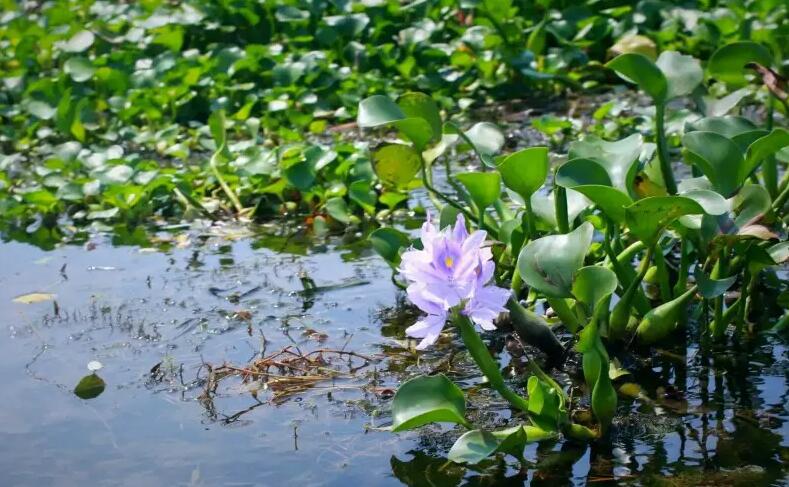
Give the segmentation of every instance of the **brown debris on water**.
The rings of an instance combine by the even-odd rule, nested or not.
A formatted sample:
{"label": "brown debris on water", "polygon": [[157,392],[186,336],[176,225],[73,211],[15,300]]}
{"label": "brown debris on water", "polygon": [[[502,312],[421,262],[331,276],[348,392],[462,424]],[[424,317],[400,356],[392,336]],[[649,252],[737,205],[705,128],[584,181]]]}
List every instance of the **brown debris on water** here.
{"label": "brown debris on water", "polygon": [[216,395],[220,382],[229,377],[240,378],[242,383],[251,394],[257,398],[258,392],[267,391],[272,394],[270,401],[275,404],[280,404],[293,396],[307,391],[326,381],[333,381],[336,387],[344,387],[336,384],[336,381],[358,378],[361,372],[380,359],[350,351],[323,348],[304,353],[297,347],[290,345],[274,353],[252,361],[244,366],[240,366],[226,363],[216,367],[208,366],[209,374],[201,400],[209,399]]}

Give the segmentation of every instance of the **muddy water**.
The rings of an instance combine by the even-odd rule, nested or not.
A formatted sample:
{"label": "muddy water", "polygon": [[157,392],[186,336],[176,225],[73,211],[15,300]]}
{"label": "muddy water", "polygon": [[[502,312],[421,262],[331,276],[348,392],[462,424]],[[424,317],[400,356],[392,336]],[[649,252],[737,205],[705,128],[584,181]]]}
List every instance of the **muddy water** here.
{"label": "muddy water", "polygon": [[[0,370],[4,379],[0,423],[0,469],[3,485],[448,485],[571,485],[620,483],[638,485],[785,485],[789,451],[789,351],[779,337],[768,337],[714,354],[699,354],[691,336],[687,349],[679,346],[648,356],[621,357],[631,376],[618,381],[641,384],[641,399],[622,399],[611,444],[591,446],[562,443],[531,445],[526,456],[533,464],[522,471],[511,459],[496,458],[469,469],[445,461],[445,455],[460,431],[439,425],[399,436],[386,432],[391,392],[399,382],[418,373],[445,372],[469,392],[471,416],[476,423],[492,427],[508,424],[511,411],[480,383],[457,341],[447,340],[419,358],[405,348],[403,329],[416,318],[410,310],[395,307],[399,297],[385,264],[360,242],[361,233],[334,237],[318,244],[292,232],[292,225],[251,231],[228,228],[189,229],[179,233],[151,232],[152,244],[114,247],[109,237],[47,251],[19,241],[0,244],[0,293]],[[304,355],[318,350],[334,376],[302,387],[266,388],[256,376],[216,375],[223,365],[241,369],[284,348]],[[95,399],[81,400],[72,391],[92,360],[101,361],[106,390]],[[487,335],[503,366],[525,360],[503,333]],[[55,294],[54,299],[30,304],[15,303],[12,299],[30,292]],[[566,381],[575,373],[572,361],[559,378]],[[306,277],[318,287],[314,292],[303,292]],[[332,355],[333,350],[357,355]]]}

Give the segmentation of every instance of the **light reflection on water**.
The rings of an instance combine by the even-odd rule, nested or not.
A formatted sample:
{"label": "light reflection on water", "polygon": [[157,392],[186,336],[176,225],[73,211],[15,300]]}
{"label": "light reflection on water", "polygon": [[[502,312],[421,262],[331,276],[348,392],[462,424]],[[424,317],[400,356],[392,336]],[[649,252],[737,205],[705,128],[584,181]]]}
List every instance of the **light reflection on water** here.
{"label": "light reflection on water", "polygon": [[[680,363],[658,355],[625,364],[650,398],[663,397],[655,408],[636,401],[622,401],[618,431],[611,445],[578,446],[567,443],[528,446],[527,456],[535,465],[521,473],[511,460],[494,459],[468,469],[446,462],[445,454],[458,432],[446,426],[398,435],[376,429],[387,424],[388,396],[379,391],[394,388],[400,380],[435,367],[458,342],[447,343],[418,363],[400,344],[409,318],[389,313],[382,323],[378,313],[398,300],[386,266],[352,236],[321,247],[297,239],[253,237],[230,242],[218,237],[201,238],[194,235],[178,249],[150,252],[100,241],[93,251],[73,245],[46,252],[18,242],[1,244],[0,311],[4,334],[0,342],[0,365],[5,381],[5,398],[0,409],[0,464],[6,485],[278,485],[284,480],[305,485],[524,485],[606,484],[611,482],[657,484],[674,475],[675,485],[697,485],[701,479],[720,484],[780,485],[789,459],[787,348],[776,339],[760,343],[748,361],[743,350],[707,357],[691,347]],[[245,364],[261,352],[264,343],[268,353],[289,345],[308,351],[320,348],[343,348],[381,358],[350,379],[325,383],[274,405],[265,391],[255,400],[238,380],[230,379],[211,401],[200,400],[206,376],[201,364]],[[84,402],[71,393],[89,360],[101,360],[107,388],[98,398]],[[470,409],[485,421],[503,424],[510,413],[494,396],[472,397]],[[33,291],[56,293],[58,317],[52,302],[25,305],[10,302],[15,296]],[[366,284],[335,287],[311,297],[298,294],[304,272],[319,285]],[[450,374],[466,387],[479,382],[461,358]],[[238,311],[250,311],[251,322],[232,318]],[[162,374],[154,381],[149,370],[158,364]]]}

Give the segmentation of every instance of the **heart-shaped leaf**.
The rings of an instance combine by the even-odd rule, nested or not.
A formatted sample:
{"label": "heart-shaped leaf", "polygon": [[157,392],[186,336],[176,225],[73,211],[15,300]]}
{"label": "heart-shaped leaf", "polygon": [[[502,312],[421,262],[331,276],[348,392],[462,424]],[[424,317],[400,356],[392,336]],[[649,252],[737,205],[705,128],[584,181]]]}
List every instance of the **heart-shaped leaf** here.
{"label": "heart-shaped leaf", "polygon": [[629,206],[634,201],[622,191],[611,186],[611,180],[608,171],[595,160],[580,158],[582,159],[573,159],[562,165],[556,173],[556,184],[577,191],[585,196],[610,218],[619,223],[624,223],[624,207]]}
{"label": "heart-shaped leaf", "polygon": [[400,386],[395,394],[392,404],[393,431],[397,432],[416,428],[431,422],[446,422],[462,424],[466,425],[465,414],[465,399],[459,387],[442,374],[432,376],[421,376],[411,379]]}
{"label": "heart-shaped leaf", "polygon": [[448,459],[457,463],[476,464],[493,454],[497,452],[507,453],[519,459],[523,458],[523,450],[527,444],[544,440],[557,438],[557,434],[553,432],[547,432],[535,426],[523,425],[492,432],[480,430],[473,430],[466,433],[456,440],[448,455]]}
{"label": "heart-shaped leaf", "polygon": [[377,200],[377,193],[372,189],[370,181],[364,180],[359,180],[354,182],[350,185],[348,194],[351,199],[360,206],[367,214],[372,215],[375,213]]}
{"label": "heart-shaped leaf", "polygon": [[744,86],[748,82],[744,75],[747,71],[744,66],[753,62],[769,67],[772,63],[772,56],[769,50],[763,46],[754,42],[746,41],[732,43],[724,46],[715,51],[707,63],[707,70],[708,76],[735,87]]}
{"label": "heart-shaped leaf", "polygon": [[458,463],[476,464],[491,455],[498,449],[500,442],[493,434],[487,431],[479,430],[473,430],[467,432],[457,439],[450,450],[447,457],[449,460]]}
{"label": "heart-shaped leaf", "polygon": [[518,258],[518,268],[525,283],[549,297],[564,298],[571,297],[573,278],[576,272],[583,264],[584,258],[591,244],[593,232],[593,227],[590,223],[585,222],[573,231],[564,235],[553,235],[540,238],[529,243],[522,250]]}
{"label": "heart-shaped leaf", "polygon": [[96,70],[91,61],[84,57],[72,57],[65,62],[63,68],[65,73],[69,74],[74,81],[79,82],[84,82],[92,78]]}
{"label": "heart-shaped leaf", "polygon": [[370,234],[369,239],[375,251],[380,255],[395,269],[400,263],[400,250],[410,245],[410,240],[407,235],[393,228],[385,227],[377,229]]}
{"label": "heart-shaped leaf", "polygon": [[496,167],[496,163],[494,157],[501,149],[505,143],[504,135],[496,125],[488,122],[481,122],[474,125],[468,130],[463,132],[455,125],[451,123],[444,124],[444,132],[447,134],[459,135],[474,151],[483,163],[489,167]]}
{"label": "heart-shaped leaf", "polygon": [[596,266],[587,266],[578,270],[575,275],[572,287],[572,293],[575,299],[587,306],[588,310],[592,311],[596,309],[600,301],[611,295],[616,290],[618,283],[616,275],[614,272],[606,267]]}
{"label": "heart-shaped leaf", "polygon": [[691,214],[700,214],[704,212],[703,208],[695,200],[681,196],[666,196],[664,197],[650,197],[637,201],[625,209],[625,220],[632,233],[640,240],[649,246],[654,244],[658,239],[662,231],[675,220],[681,216]]}
{"label": "heart-shaped leaf", "polygon": [[389,186],[398,187],[402,187],[408,184],[420,170],[421,166],[421,160],[419,154],[413,147],[401,144],[388,144],[375,151],[372,155],[374,170],[381,182]]}
{"label": "heart-shaped leaf", "polygon": [[666,77],[658,66],[647,57],[641,54],[635,53],[626,53],[618,56],[605,65],[615,71],[625,80],[637,84],[639,88],[646,92],[656,103],[662,103],[666,101],[668,92],[668,83]]}
{"label": "heart-shaped leaf", "polygon": [[442,122],[439,110],[435,101],[429,96],[423,93],[417,92],[410,92],[402,95],[397,99],[397,104],[403,113],[407,118],[420,118],[425,120],[430,125],[431,131],[430,141],[435,141],[440,138],[442,131]]}
{"label": "heart-shaped leaf", "polygon": [[530,197],[545,183],[549,168],[548,147],[532,147],[513,153],[506,157],[498,167],[505,186],[519,194],[525,200]]}
{"label": "heart-shaped leaf", "polygon": [[357,123],[359,127],[366,128],[371,128],[393,123],[406,117],[401,108],[389,97],[382,95],[375,95],[362,100],[359,104],[358,108]]}
{"label": "heart-shaped leaf", "polygon": [[698,166],[713,185],[715,189],[725,197],[730,197],[734,195],[743,183],[745,178],[740,176],[743,171],[744,160],[740,150],[732,140],[715,132],[697,131],[685,134],[682,139],[686,157],[689,162]]}
{"label": "heart-shaped leaf", "polygon": [[501,175],[497,172],[469,172],[458,174],[455,176],[468,192],[478,209],[485,209],[492,205],[499,197],[501,193]]}
{"label": "heart-shaped leaf", "polygon": [[697,265],[694,271],[694,276],[696,283],[698,286],[698,293],[708,299],[715,298],[722,295],[738,280],[736,275],[721,279],[713,279],[709,276]]}
{"label": "heart-shaped leaf", "polygon": [[[362,100],[359,104],[357,119],[358,127],[369,128],[390,125],[397,127],[403,135],[415,145],[418,150],[424,149],[430,141],[437,139],[438,135],[432,125],[435,121],[433,116],[430,112],[429,102],[423,98],[427,95],[413,93],[404,95],[405,103],[407,110],[416,115],[410,117],[403,108],[388,97],[381,95],[375,95]],[[431,118],[431,120],[424,119],[423,115]]]}
{"label": "heart-shaped leaf", "polygon": [[76,395],[82,399],[91,399],[99,396],[105,389],[106,385],[104,380],[94,373],[93,373],[82,378],[75,388],[74,393]]}
{"label": "heart-shaped leaf", "polygon": [[[644,148],[643,137],[639,134],[634,134],[618,141],[606,141],[595,136],[587,136],[584,140],[572,143],[569,150],[568,163],[578,158],[589,159],[598,163],[606,172],[610,181],[607,185],[601,180],[593,182],[587,181],[583,184],[602,184],[611,186],[632,197],[634,179],[638,169],[637,163]],[[593,170],[590,166],[586,170]]]}
{"label": "heart-shaped leaf", "polygon": [[667,99],[671,99],[689,94],[700,84],[703,79],[703,73],[700,62],[691,56],[681,54],[675,51],[665,51],[660,54],[655,64],[661,71],[665,77],[667,82]]}
{"label": "heart-shaped leaf", "polygon": [[757,139],[750,144],[747,149],[744,164],[741,168],[739,175],[740,179],[743,181],[754,171],[763,160],[789,145],[789,131],[781,128],[776,128],[766,135]]}
{"label": "heart-shaped leaf", "polygon": [[[532,208],[536,216],[554,228],[558,226],[556,215],[555,200],[555,192],[553,191],[546,196],[541,193],[534,193],[531,198]],[[580,213],[590,206],[590,202],[581,193],[571,189],[566,190],[568,221],[570,222],[574,221]]]}

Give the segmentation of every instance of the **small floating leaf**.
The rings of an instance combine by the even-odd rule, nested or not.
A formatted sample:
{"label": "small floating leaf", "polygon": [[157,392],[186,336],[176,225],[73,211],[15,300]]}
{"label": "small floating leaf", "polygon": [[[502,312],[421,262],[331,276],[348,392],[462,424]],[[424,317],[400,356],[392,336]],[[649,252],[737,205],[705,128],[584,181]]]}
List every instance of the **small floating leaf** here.
{"label": "small floating leaf", "polygon": [[100,395],[104,390],[106,386],[104,380],[94,373],[93,373],[82,378],[74,390],[74,394],[83,399],[91,399]]}

